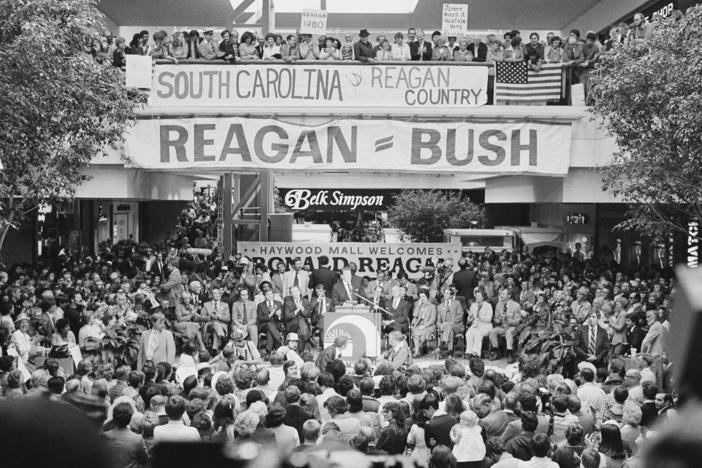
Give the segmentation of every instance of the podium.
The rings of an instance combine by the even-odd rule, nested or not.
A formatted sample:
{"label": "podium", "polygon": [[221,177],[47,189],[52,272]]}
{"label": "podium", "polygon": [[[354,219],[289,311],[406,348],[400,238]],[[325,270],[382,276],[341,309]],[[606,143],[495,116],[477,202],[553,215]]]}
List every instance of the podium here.
{"label": "podium", "polygon": [[323,344],[324,348],[332,345],[334,340],[338,336],[346,336],[348,343],[340,358],[349,367],[353,366],[358,359],[365,357],[377,360],[381,355],[381,341],[382,315],[378,313],[371,313],[369,307],[364,305],[346,306],[337,306],[335,312],[327,313],[323,316]]}

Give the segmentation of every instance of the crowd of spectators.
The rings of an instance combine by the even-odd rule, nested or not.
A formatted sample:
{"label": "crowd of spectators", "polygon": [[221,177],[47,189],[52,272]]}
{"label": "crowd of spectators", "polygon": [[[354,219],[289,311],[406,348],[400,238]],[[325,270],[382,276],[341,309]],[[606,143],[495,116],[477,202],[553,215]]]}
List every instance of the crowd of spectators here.
{"label": "crowd of spectators", "polygon": [[[357,35],[345,34],[343,38],[322,35],[315,38],[309,34],[257,34],[247,31],[239,35],[238,31],[225,29],[215,34],[215,30],[197,31],[180,31],[170,34],[162,29],[151,34],[147,29],[135,34],[129,42],[123,37],[114,38],[109,30],[102,41],[96,45],[94,52],[110,58],[115,66],[125,67],[125,55],[144,55],[175,62],[183,60],[255,61],[259,60],[270,61],[280,60],[290,62],[301,60],[380,62],[403,61],[446,61],[467,62],[526,61],[534,65],[545,63],[559,63],[591,69],[600,52],[633,40],[651,40],[655,23],[661,16],[654,16],[651,23],[645,22],[642,14],[637,14],[631,24],[622,23],[612,26],[607,37],[601,39],[593,30],[581,35],[579,30],[573,28],[564,39],[552,32],[543,38],[533,31],[525,41],[518,30],[507,31],[501,38],[492,33],[484,37],[467,35],[463,36],[448,36],[437,30],[429,35],[422,30],[411,27],[406,33],[397,32],[391,37],[380,34],[371,39],[368,29],[361,29]],[[675,10],[672,15],[678,18],[682,13]]]}
{"label": "crowd of spectators", "polygon": [[[203,197],[184,209],[176,229],[164,246],[127,244],[104,250],[97,259],[67,257],[40,269],[25,264],[0,272],[0,384],[4,399],[46,398],[84,410],[101,426],[122,467],[148,461],[153,445],[170,441],[214,441],[228,444],[235,452],[250,444],[263,448],[273,443],[286,455],[298,451],[312,452],[331,443],[367,454],[409,454],[420,463],[438,467],[479,466],[637,466],[640,447],[675,410],[665,343],[672,283],[662,273],[624,272],[610,259],[566,255],[546,256],[487,251],[425,269],[422,277],[411,281],[404,272],[379,272],[376,278],[359,277],[354,265],[334,273],[322,257],[316,269],[305,268],[299,259],[277,265],[274,272],[239,255],[224,263],[215,248],[206,253],[215,210],[211,198]],[[324,314],[347,302],[363,302],[382,315],[386,348],[377,360],[362,359],[349,369],[340,359],[348,342],[341,336],[325,348],[315,333]],[[537,358],[521,351],[519,336],[537,321],[571,336],[577,368],[551,375]],[[447,358],[419,366],[412,359],[434,343]],[[502,354],[519,361],[505,370],[485,365]],[[460,358],[460,337],[465,339],[466,361]],[[113,345],[122,336],[128,345]]]}

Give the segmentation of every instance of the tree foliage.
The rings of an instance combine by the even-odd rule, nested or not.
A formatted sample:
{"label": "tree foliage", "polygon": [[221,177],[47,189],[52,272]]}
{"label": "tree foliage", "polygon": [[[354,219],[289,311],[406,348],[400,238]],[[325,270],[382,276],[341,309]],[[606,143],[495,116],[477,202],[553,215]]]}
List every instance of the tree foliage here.
{"label": "tree foliage", "polygon": [[461,228],[482,227],[485,220],[485,213],[483,208],[473,203],[468,197],[461,194],[436,190],[407,190],[400,193],[395,199],[395,203],[389,210],[388,220],[394,227],[398,228],[415,242],[443,242],[443,229],[450,228]]}
{"label": "tree foliage", "polygon": [[92,0],[0,0],[0,131],[0,161],[4,167],[0,172],[0,250],[8,227],[18,225],[26,213],[41,203],[70,199],[83,179],[82,170],[93,158],[103,155],[109,147],[117,148],[123,140],[124,131],[134,119],[134,108],[147,100],[144,94],[134,89],[126,89],[122,72],[105,61],[97,60],[90,52],[101,30],[101,16]]}
{"label": "tree foliage", "polygon": [[617,142],[620,150],[603,170],[604,188],[630,204],[629,218],[618,227],[634,229],[657,238],[672,231],[687,232],[686,223],[691,218],[702,219],[702,72],[702,7],[692,7],[680,20],[666,19],[656,23],[654,37],[650,42],[639,40],[617,48],[601,57],[601,61],[592,78],[595,101],[591,110]]}

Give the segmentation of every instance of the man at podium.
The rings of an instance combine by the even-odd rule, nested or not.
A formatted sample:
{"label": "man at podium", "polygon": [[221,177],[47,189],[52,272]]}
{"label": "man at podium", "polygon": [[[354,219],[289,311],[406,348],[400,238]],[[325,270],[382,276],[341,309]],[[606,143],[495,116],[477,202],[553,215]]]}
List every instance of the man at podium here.
{"label": "man at podium", "polygon": [[332,289],[332,300],[334,307],[350,303],[350,305],[356,305],[358,302],[358,295],[361,295],[360,290],[361,286],[358,278],[354,278],[351,269],[347,267],[345,267],[342,272],[342,277],[340,281],[336,283]]}

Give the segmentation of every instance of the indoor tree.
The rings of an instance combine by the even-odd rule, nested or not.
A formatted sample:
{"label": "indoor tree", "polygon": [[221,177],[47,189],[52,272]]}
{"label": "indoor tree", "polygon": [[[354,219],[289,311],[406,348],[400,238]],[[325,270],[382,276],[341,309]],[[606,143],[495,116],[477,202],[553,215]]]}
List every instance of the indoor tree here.
{"label": "indoor tree", "polygon": [[628,218],[618,227],[636,230],[646,235],[661,238],[673,231],[687,234],[687,223],[692,220],[702,220],[702,72],[702,7],[691,7],[679,20],[673,17],[656,21],[652,41],[633,40],[601,55],[601,59],[592,76],[593,102],[591,110],[604,127],[616,140],[618,151],[603,169],[604,188],[629,204]]}
{"label": "indoor tree", "polygon": [[483,226],[485,219],[485,212],[482,207],[474,203],[460,191],[420,190],[405,190],[395,197],[394,203],[389,209],[388,220],[391,225],[399,229],[414,242],[443,242],[443,229],[450,228],[475,228]]}
{"label": "indoor tree", "polygon": [[147,100],[143,93],[125,86],[123,71],[111,66],[110,59],[92,53],[100,38],[102,17],[92,0],[0,0],[0,134],[0,253],[9,228],[17,227],[30,212],[40,204],[71,199],[84,178],[83,169],[91,160],[104,154],[110,147],[117,148],[123,140],[125,131],[134,119],[135,108]]}

